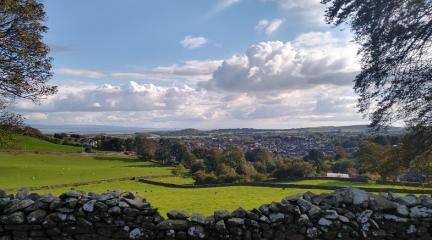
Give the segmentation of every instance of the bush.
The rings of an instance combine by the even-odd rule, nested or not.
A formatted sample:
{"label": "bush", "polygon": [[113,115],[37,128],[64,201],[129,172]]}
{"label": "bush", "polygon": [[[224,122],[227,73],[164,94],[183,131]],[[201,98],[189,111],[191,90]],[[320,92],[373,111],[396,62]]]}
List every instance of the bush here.
{"label": "bush", "polygon": [[308,162],[298,159],[292,159],[280,162],[277,163],[277,167],[273,174],[274,177],[279,179],[288,178],[297,178],[313,176],[316,174],[316,169],[314,165],[312,163]]}
{"label": "bush", "polygon": [[180,164],[176,166],[172,171],[172,172],[174,175],[183,176],[187,174],[188,173],[188,169],[182,164]]}
{"label": "bush", "polygon": [[218,178],[212,173],[207,173],[204,171],[199,171],[194,174],[193,175],[193,179],[194,179],[196,184],[213,184],[218,183]]}

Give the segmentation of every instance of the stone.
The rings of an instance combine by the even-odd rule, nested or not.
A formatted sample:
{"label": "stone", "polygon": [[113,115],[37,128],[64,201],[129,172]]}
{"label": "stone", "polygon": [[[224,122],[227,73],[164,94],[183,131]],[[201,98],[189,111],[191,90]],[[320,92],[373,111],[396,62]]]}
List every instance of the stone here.
{"label": "stone", "polygon": [[1,218],[1,223],[5,224],[6,225],[10,224],[11,225],[20,224],[24,223],[25,219],[25,216],[23,212],[15,212],[11,214],[4,217],[6,218],[2,219]]}
{"label": "stone", "polygon": [[225,210],[219,210],[214,212],[214,216],[216,220],[227,219],[231,217],[231,213],[229,211]]}
{"label": "stone", "polygon": [[403,223],[408,222],[408,219],[396,216],[397,215],[389,214],[384,214],[383,217],[384,219],[389,220],[395,222]]}
{"label": "stone", "polygon": [[231,227],[236,226],[240,226],[245,224],[245,223],[244,219],[240,218],[231,218],[227,220],[227,225]]}
{"label": "stone", "polygon": [[121,208],[117,206],[113,206],[115,207],[112,207],[108,209],[108,213],[109,213],[113,215],[120,215],[122,212]]}
{"label": "stone", "polygon": [[311,228],[307,228],[306,233],[307,237],[311,239],[314,239],[318,237],[319,235],[319,230],[315,227],[309,227]]}
{"label": "stone", "polygon": [[27,198],[29,194],[29,189],[27,188],[22,188],[18,190],[15,196],[16,199],[23,200]]}
{"label": "stone", "polygon": [[71,191],[66,192],[61,195],[60,198],[79,198],[83,196],[84,194],[83,192],[75,190],[71,190]]}
{"label": "stone", "polygon": [[223,220],[218,220],[220,221],[217,221],[215,225],[215,229],[219,232],[225,232],[226,230],[226,226]]}
{"label": "stone", "polygon": [[318,217],[321,213],[322,212],[321,208],[315,205],[311,206],[308,212],[308,215],[312,218]]}
{"label": "stone", "polygon": [[129,234],[129,238],[132,239],[139,239],[143,237],[144,235],[144,230],[141,228],[136,228],[132,230]]}
{"label": "stone", "polygon": [[369,195],[366,191],[358,189],[348,188],[342,188],[344,189],[340,189],[336,190],[334,195],[337,203],[344,203],[357,205],[361,205],[369,201]]}
{"label": "stone", "polygon": [[408,216],[410,212],[409,211],[408,207],[405,205],[403,205],[399,204],[396,210],[396,213],[401,216]]}
{"label": "stone", "polygon": [[285,216],[283,213],[271,213],[269,216],[269,218],[271,222],[271,223],[282,222],[284,220]]}
{"label": "stone", "polygon": [[407,230],[407,234],[412,235],[410,234],[414,234],[418,231],[417,230],[415,226],[411,224],[408,228]]}
{"label": "stone", "polygon": [[199,214],[192,214],[192,216],[190,218],[191,222],[198,224],[200,224],[204,225],[206,223],[206,219],[203,215]]}
{"label": "stone", "polygon": [[415,218],[428,218],[432,217],[432,209],[431,209],[424,207],[412,207],[410,210],[410,217]]}
{"label": "stone", "polygon": [[319,225],[324,226],[328,226],[332,225],[333,222],[332,221],[325,218],[320,218],[320,220],[318,222]]}
{"label": "stone", "polygon": [[338,217],[341,222],[345,223],[349,223],[350,222],[349,218],[345,217],[347,216],[339,215]]}
{"label": "stone", "polygon": [[33,200],[27,199],[22,200],[16,199],[12,199],[14,200],[11,200],[7,207],[2,211],[5,213],[10,213],[24,209],[32,205],[34,202]]}
{"label": "stone", "polygon": [[409,207],[414,206],[419,204],[419,202],[416,196],[414,195],[408,194],[410,195],[407,195],[398,199],[398,200],[400,203]]}
{"label": "stone", "polygon": [[366,210],[364,211],[358,216],[357,221],[362,224],[366,223],[368,222],[370,218],[373,213],[373,211],[371,210]]}
{"label": "stone", "polygon": [[171,220],[166,220],[158,224],[156,227],[161,230],[167,230],[171,229],[178,230],[184,230],[188,228],[188,221],[184,220],[173,220],[169,219]]}
{"label": "stone", "polygon": [[33,224],[38,223],[42,223],[43,220],[47,214],[45,210],[36,210],[28,214],[27,218],[27,222]]}
{"label": "stone", "polygon": [[398,204],[394,202],[387,200],[387,198],[380,196],[372,195],[374,196],[370,196],[369,201],[370,208],[375,211],[383,211],[396,209],[398,206]]}
{"label": "stone", "polygon": [[204,227],[198,225],[196,226],[191,226],[188,230],[188,235],[193,238],[198,239],[202,239],[206,238],[206,233]]}
{"label": "stone", "polygon": [[168,212],[167,215],[169,219],[176,219],[185,220],[189,218],[190,216],[187,212],[183,211],[176,210],[172,210]]}
{"label": "stone", "polygon": [[306,214],[302,214],[299,216],[298,223],[301,225],[305,225],[309,224],[310,220],[308,216]]}
{"label": "stone", "polygon": [[83,205],[82,209],[87,212],[91,212],[90,213],[94,211],[94,207],[96,202],[96,200],[91,200],[89,201]]}
{"label": "stone", "polygon": [[148,208],[150,205],[149,203],[145,201],[146,200],[140,197],[136,197],[132,199],[130,198],[125,198],[124,201],[128,203],[131,206],[135,208],[140,209]]}

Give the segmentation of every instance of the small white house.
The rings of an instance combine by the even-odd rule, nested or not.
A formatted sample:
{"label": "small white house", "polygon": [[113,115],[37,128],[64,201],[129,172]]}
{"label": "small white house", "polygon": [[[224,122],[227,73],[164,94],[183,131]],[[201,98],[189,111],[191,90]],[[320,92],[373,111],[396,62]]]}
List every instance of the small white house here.
{"label": "small white house", "polygon": [[343,178],[348,178],[350,177],[349,174],[339,173],[327,173],[327,177]]}

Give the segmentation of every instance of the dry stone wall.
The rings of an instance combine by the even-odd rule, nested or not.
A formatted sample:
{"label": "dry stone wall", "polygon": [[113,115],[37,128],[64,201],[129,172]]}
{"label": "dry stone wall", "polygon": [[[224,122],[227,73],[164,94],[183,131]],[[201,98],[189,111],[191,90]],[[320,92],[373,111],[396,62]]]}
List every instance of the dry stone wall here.
{"label": "dry stone wall", "polygon": [[432,197],[408,195],[400,197],[389,193],[374,195],[358,189],[344,188],[334,192],[317,195],[310,193],[306,193],[287,197],[280,202],[274,202],[249,211],[240,208],[232,212],[221,210],[208,217],[174,210],[169,212],[166,220],[145,199],[126,192],[114,191],[102,194],[86,193],[78,191],[69,191],[59,196],[30,194],[24,190],[20,191],[15,195],[8,195],[0,190],[0,240],[12,240],[31,239],[35,240],[58,239],[96,240],[113,239],[192,239],[286,240],[321,239],[432,239]]}

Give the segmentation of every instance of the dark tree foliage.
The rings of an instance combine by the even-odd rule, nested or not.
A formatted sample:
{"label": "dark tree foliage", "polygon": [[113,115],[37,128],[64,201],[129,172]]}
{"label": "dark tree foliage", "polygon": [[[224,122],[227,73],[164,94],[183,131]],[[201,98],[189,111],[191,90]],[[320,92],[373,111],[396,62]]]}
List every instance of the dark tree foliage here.
{"label": "dark tree foliage", "polygon": [[48,55],[49,49],[47,45],[42,42],[42,34],[47,31],[47,27],[42,24],[45,19],[44,5],[35,0],[0,0],[0,101],[4,102],[8,102],[16,98],[23,98],[35,101],[39,100],[44,96],[56,93],[56,87],[47,85],[47,81],[51,78],[51,59]]}
{"label": "dark tree foliage", "polygon": [[432,0],[322,0],[322,4],[328,4],[326,15],[327,23],[337,25],[348,24],[354,33],[356,42],[360,45],[359,54],[361,58],[361,72],[356,76],[354,89],[360,96],[358,105],[362,113],[370,116],[372,126],[377,127],[388,125],[397,120],[405,120],[409,125],[432,126]]}

